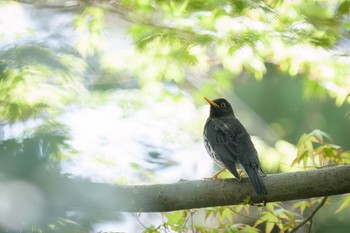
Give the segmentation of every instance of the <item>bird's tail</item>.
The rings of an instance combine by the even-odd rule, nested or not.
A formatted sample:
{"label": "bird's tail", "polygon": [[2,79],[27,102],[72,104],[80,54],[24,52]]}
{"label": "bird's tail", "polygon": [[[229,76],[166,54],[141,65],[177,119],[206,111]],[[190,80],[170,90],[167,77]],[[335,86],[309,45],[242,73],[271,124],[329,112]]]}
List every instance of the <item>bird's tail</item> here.
{"label": "bird's tail", "polygon": [[253,187],[258,195],[267,195],[267,192],[266,187],[263,182],[259,174],[259,173],[258,169],[250,168],[246,168],[248,169],[245,169],[248,176],[251,182]]}

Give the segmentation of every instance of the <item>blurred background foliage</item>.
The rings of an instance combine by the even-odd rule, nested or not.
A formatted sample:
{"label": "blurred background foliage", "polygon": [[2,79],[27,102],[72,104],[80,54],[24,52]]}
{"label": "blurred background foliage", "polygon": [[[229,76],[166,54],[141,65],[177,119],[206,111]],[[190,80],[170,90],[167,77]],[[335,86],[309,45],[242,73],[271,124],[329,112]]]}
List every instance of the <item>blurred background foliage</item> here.
{"label": "blurred background foliage", "polygon": [[[350,42],[350,0],[326,1],[319,0],[297,1],[258,1],[187,0],[181,1],[129,0],[112,1],[66,0],[49,1],[39,0],[21,1],[4,1],[0,3],[0,176],[1,204],[0,230],[8,232],[16,232],[30,229],[34,232],[77,232],[118,230],[130,232],[147,231],[190,231],[215,232],[216,228],[229,232],[286,231],[296,226],[320,201],[315,199],[292,203],[272,203],[262,211],[257,208],[239,207],[212,208],[201,211],[181,211],[159,216],[84,212],[73,207],[68,210],[50,206],[50,197],[40,187],[44,179],[47,185],[55,186],[57,177],[62,176],[121,184],[167,182],[211,176],[213,166],[202,145],[202,129],[208,113],[203,97],[225,97],[233,104],[236,114],[252,134],[264,168],[269,173],[306,169],[349,162],[349,139]],[[336,197],[331,202],[315,221],[313,230],[324,233],[336,223],[338,232],[349,227],[345,209],[349,209],[349,200]]]}

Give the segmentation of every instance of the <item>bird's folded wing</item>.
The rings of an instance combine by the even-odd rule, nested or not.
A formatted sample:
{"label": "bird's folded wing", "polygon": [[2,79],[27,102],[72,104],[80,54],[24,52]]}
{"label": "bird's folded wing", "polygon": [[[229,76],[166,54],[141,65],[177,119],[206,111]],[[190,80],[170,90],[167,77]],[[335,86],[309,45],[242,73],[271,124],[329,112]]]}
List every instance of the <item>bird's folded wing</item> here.
{"label": "bird's folded wing", "polygon": [[211,127],[210,131],[215,133],[211,135],[212,139],[214,139],[217,144],[219,144],[214,147],[215,152],[220,158],[220,159],[227,169],[240,181],[240,177],[236,169],[235,163],[236,164],[238,158],[237,153],[234,152],[234,148],[237,146],[235,142],[235,134],[232,130],[231,131],[229,126],[219,119],[212,119],[208,127]]}
{"label": "bird's folded wing", "polygon": [[214,130],[216,133],[216,139],[215,137],[217,143],[225,145],[233,144],[234,146],[235,142],[235,134],[231,129],[230,131],[230,127],[221,120],[219,119],[212,119],[210,124],[214,129]]}

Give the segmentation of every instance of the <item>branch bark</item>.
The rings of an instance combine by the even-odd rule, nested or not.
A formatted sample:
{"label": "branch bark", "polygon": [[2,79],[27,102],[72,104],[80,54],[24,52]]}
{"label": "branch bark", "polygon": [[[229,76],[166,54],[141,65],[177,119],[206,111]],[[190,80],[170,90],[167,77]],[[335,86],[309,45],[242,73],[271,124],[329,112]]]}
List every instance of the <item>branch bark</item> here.
{"label": "branch bark", "polygon": [[[132,185],[122,186],[98,183],[93,183],[86,181],[81,181],[64,178],[60,182],[55,188],[50,187],[46,191],[51,193],[53,199],[50,201],[57,205],[107,211],[140,212],[162,212],[185,209],[219,206],[233,205],[242,203],[246,196],[250,196],[252,202],[257,203],[264,202],[263,198],[256,195],[248,179],[244,177],[240,183],[236,179],[214,180],[204,180],[182,181],[171,184],[139,185]],[[287,173],[273,174],[262,178],[266,185],[268,192],[266,202],[284,201],[350,193],[350,165],[344,165],[315,170]]]}

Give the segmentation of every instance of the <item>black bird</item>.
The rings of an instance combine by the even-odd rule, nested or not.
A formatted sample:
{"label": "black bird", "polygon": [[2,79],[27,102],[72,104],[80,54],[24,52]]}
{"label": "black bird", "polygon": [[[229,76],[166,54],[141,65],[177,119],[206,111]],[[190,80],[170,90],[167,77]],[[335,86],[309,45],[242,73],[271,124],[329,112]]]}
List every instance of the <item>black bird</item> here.
{"label": "black bird", "polygon": [[[259,174],[259,170],[264,174],[260,166],[257,152],[251,140],[250,136],[242,124],[235,116],[232,108],[230,104],[227,100],[222,98],[214,100],[211,100],[205,96],[205,100],[210,104],[210,115],[205,124],[204,129],[204,141],[207,151],[214,161],[223,168],[226,168],[240,181],[240,176],[237,171],[236,167],[236,163],[241,164],[248,176],[255,190],[258,195],[267,195],[267,190]],[[217,173],[214,177],[218,175]]]}

